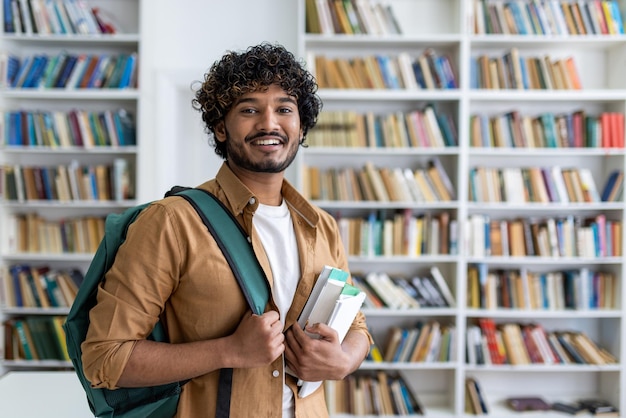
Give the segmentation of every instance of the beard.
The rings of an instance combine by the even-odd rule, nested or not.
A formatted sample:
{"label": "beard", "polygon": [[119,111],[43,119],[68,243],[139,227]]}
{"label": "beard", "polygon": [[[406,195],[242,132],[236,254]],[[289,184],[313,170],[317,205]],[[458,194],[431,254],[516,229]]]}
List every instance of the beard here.
{"label": "beard", "polygon": [[[242,148],[235,146],[228,131],[226,131],[226,142],[227,159],[235,165],[249,171],[263,173],[279,173],[285,171],[291,164],[294,160],[298,151],[299,143],[294,148],[289,148],[287,156],[281,161],[277,161],[269,158],[262,161],[252,161],[242,150]],[[282,136],[285,146],[292,146],[292,142],[285,136],[272,133],[272,135]],[[245,142],[248,142],[260,135],[253,135],[245,138]]]}

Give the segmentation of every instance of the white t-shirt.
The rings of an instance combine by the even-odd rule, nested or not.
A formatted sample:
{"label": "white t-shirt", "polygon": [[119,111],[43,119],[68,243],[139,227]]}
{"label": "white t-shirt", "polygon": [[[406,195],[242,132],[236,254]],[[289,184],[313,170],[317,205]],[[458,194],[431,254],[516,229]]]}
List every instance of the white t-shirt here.
{"label": "white t-shirt", "polygon": [[[271,206],[260,204],[253,217],[253,224],[260,238],[269,260],[273,278],[273,298],[279,310],[281,321],[284,325],[285,317],[291,305],[300,276],[300,267],[297,243],[291,217],[285,199],[280,206]],[[294,418],[294,404],[293,393],[289,387],[284,384],[283,397],[283,418]]]}

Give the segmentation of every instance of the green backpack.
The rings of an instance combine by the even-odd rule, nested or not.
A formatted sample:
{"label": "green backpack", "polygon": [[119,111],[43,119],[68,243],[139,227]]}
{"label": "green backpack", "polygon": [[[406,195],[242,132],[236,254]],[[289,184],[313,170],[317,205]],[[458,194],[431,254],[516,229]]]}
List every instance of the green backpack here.
{"label": "green backpack", "polygon": [[[113,263],[119,246],[124,242],[128,227],[150,202],[127,209],[123,214],[111,214],[107,216],[105,224],[105,234],[93,258],[63,327],[66,334],[68,352],[79,379],[86,393],[90,409],[96,417],[107,418],[169,418],[175,415],[182,384],[186,382],[177,382],[158,386],[138,388],[121,388],[114,390],[93,388],[85,377],[81,357],[81,343],[85,340],[90,321],[88,312],[95,305],[98,286]],[[221,249],[241,287],[247,301],[254,313],[262,315],[269,298],[269,290],[266,278],[254,254],[244,231],[228,210],[210,193],[200,189],[183,188],[176,186],[165,196],[176,195],[186,199],[194,207]],[[221,369],[217,403],[217,417],[228,417],[230,408],[230,394],[232,379],[232,369]],[[168,341],[161,323],[157,323],[149,338],[158,341]]]}

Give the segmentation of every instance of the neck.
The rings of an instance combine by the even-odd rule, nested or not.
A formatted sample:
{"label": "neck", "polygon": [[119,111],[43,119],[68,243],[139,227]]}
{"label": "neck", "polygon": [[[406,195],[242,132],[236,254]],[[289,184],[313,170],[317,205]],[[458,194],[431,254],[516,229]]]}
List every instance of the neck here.
{"label": "neck", "polygon": [[284,178],[284,172],[276,173],[264,173],[252,172],[236,167],[231,167],[231,169],[239,179],[249,190],[253,192],[258,199],[260,203],[271,206],[279,206],[282,202],[282,195],[281,191]]}

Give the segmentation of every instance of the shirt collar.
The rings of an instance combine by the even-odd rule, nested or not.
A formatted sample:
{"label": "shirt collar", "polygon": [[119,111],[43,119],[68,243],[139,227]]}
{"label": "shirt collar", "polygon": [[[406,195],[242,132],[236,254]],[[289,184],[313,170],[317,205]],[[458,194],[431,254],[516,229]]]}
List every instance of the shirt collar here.
{"label": "shirt collar", "polygon": [[[227,202],[234,214],[241,214],[247,205],[251,205],[254,212],[258,206],[258,200],[254,194],[246,187],[232,171],[225,161],[214,178],[224,194],[226,198]],[[283,180],[283,184],[281,192],[288,205],[294,210],[308,223],[312,226],[316,226],[319,220],[319,215],[314,206],[309,203],[287,180]]]}

